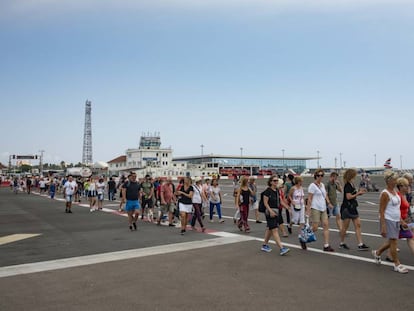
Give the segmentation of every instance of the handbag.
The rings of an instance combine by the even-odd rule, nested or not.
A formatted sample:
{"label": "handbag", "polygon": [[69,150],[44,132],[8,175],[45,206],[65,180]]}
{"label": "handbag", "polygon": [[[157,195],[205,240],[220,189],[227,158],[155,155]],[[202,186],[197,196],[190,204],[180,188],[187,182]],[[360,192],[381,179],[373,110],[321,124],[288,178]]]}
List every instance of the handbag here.
{"label": "handbag", "polygon": [[316,237],[315,233],[312,230],[309,224],[309,219],[310,218],[306,217],[306,221],[304,226],[301,230],[299,240],[304,243],[309,243],[313,242],[317,240]]}
{"label": "handbag", "polygon": [[399,235],[399,239],[405,239],[403,238],[409,239],[413,238],[413,234],[411,230],[409,228],[405,229],[401,226],[400,225]]}

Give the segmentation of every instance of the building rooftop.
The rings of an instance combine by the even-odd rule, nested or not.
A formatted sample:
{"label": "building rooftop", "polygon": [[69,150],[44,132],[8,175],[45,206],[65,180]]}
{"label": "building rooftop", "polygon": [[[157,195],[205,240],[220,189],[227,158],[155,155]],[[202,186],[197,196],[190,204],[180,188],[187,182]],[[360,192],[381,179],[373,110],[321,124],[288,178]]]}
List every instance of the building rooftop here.
{"label": "building rooftop", "polygon": [[126,162],[126,157],[127,156],[123,155],[106,162],[109,164],[114,163],[122,163]]}

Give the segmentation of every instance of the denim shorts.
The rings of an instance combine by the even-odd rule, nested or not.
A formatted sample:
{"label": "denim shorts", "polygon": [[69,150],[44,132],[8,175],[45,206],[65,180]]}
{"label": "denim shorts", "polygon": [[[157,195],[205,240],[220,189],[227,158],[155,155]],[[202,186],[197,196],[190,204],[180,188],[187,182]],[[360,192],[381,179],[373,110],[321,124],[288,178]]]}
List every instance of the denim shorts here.
{"label": "denim shorts", "polygon": [[125,207],[125,211],[135,211],[135,210],[140,208],[139,201],[137,200],[127,200]]}
{"label": "denim shorts", "polygon": [[340,214],[340,208],[338,204],[336,205],[334,205],[332,209],[328,207],[327,209],[328,215],[328,217],[332,215],[333,216],[341,215]]}

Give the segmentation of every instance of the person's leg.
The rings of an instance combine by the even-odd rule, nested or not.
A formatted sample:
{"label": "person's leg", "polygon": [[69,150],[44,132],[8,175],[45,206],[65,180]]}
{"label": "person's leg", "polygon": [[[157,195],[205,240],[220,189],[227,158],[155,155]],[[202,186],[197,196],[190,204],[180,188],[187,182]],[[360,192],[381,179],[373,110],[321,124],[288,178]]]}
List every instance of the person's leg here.
{"label": "person's leg", "polygon": [[407,240],[407,244],[413,255],[414,253],[414,238],[408,238],[410,239],[405,239]]}
{"label": "person's leg", "polygon": [[399,257],[398,259],[397,244],[397,239],[390,239],[389,242],[390,242],[389,245],[391,257],[393,260],[395,266],[399,266],[400,264]]}
{"label": "person's leg", "polygon": [[355,228],[356,237],[358,244],[359,245],[363,244],[361,228],[361,225],[360,218],[358,217],[352,220]]}
{"label": "person's leg", "polygon": [[274,240],[278,246],[279,248],[283,248],[283,245],[281,241],[280,237],[278,233],[278,229],[276,228],[271,230],[271,235],[272,235]]}
{"label": "person's leg", "polygon": [[318,230],[318,228],[320,220],[320,212],[316,210],[312,209],[311,210],[310,220],[312,225],[312,230],[315,234]]}
{"label": "person's leg", "polygon": [[129,228],[132,232],[133,229],[133,225],[132,227],[133,221],[133,212],[135,211],[131,210],[128,210],[127,212],[128,216],[128,220]]}
{"label": "person's leg", "polygon": [[380,248],[375,251],[374,251],[376,255],[377,256],[381,256],[382,253],[386,250],[390,248],[390,240],[386,240],[388,241],[384,243]]}
{"label": "person's leg", "polygon": [[180,217],[181,227],[181,231],[182,235],[186,230],[187,220],[187,213],[184,211],[180,211]]}
{"label": "person's leg", "polygon": [[[201,204],[195,204],[195,213],[194,218],[197,220],[201,227],[204,232],[204,226],[202,221],[201,212],[201,206],[202,208]],[[194,222],[195,224],[195,221]]]}
{"label": "person's leg", "polygon": [[221,203],[217,203],[216,206],[216,208],[219,219],[220,221],[222,218]]}
{"label": "person's leg", "polygon": [[214,206],[215,204],[211,202],[210,201],[209,208],[209,218],[211,222],[213,218],[213,214]]}
{"label": "person's leg", "polygon": [[329,246],[329,223],[327,218],[322,220],[323,230],[324,244],[325,242],[324,246],[325,248],[328,244]]}
{"label": "person's leg", "polygon": [[344,244],[344,243],[346,232],[348,229],[350,223],[350,219],[349,218],[345,218],[347,219],[342,220],[342,230],[340,232],[340,244]]}

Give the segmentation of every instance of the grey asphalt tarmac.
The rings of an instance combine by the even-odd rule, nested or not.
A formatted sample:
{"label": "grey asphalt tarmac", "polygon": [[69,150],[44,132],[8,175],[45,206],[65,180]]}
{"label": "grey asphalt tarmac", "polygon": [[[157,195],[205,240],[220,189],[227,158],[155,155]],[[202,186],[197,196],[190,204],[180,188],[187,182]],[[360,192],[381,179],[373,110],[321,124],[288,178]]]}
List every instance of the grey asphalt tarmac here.
{"label": "grey asphalt tarmac", "polygon": [[[398,310],[411,308],[413,302],[414,258],[403,241],[399,242],[401,262],[409,267],[410,273],[403,275],[393,272],[390,264],[375,265],[371,253],[358,251],[352,224],[346,241],[352,250],[346,251],[338,249],[339,237],[334,220],[330,219],[331,230],[330,238],[334,253],[323,253],[322,248],[322,231],[317,232],[318,240],[310,245],[307,251],[301,250],[297,238],[297,227],[292,235],[281,240],[292,250],[286,256],[280,257],[275,243],[271,253],[260,252],[265,224],[256,224],[250,213],[252,233],[241,233],[233,223],[234,208],[231,182],[222,180],[221,185],[223,190],[225,223],[210,223],[206,221],[207,233],[189,231],[182,237],[177,228],[140,221],[136,232],[129,232],[126,217],[116,213],[117,205],[106,201],[104,211],[91,213],[85,205],[75,205],[73,214],[64,214],[64,202],[33,194],[29,195],[22,193],[15,195],[6,188],[0,189],[0,295],[0,310],[211,310],[302,310],[306,309],[325,310]],[[383,241],[378,232],[378,193],[368,193],[359,199],[364,242],[373,248],[379,247]],[[14,241],[10,236],[16,234],[40,234],[33,237]],[[259,190],[263,189],[264,182],[259,180]]]}

